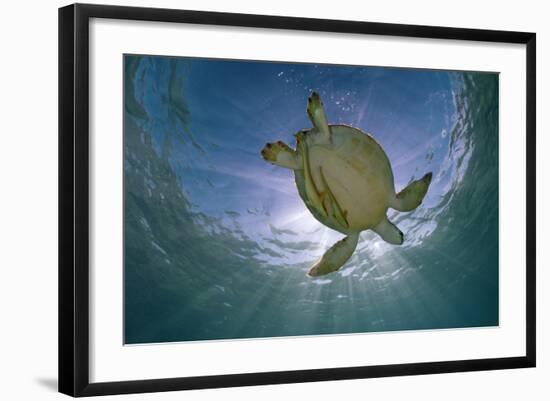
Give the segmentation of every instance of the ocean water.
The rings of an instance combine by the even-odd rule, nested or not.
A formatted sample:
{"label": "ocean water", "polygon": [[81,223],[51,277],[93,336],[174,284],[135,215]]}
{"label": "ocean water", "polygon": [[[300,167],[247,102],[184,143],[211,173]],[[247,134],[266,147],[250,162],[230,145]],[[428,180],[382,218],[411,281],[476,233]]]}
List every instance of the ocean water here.
{"label": "ocean water", "polygon": [[[125,62],[124,131],[124,323],[126,344],[187,341],[492,326],[499,324],[498,227],[498,73],[485,73],[370,67],[240,61],[126,55]],[[432,170],[434,178],[422,205],[409,214],[388,209],[388,217],[406,234],[403,246],[387,244],[371,231],[363,232],[353,257],[336,273],[313,279],[305,276],[309,266],[342,236],[313,219],[298,195],[291,171],[266,163],[259,154],[266,142],[282,140],[294,147],[293,133],[311,126],[306,113],[306,100],[313,89],[321,95],[330,123],[349,124],[373,135],[386,151],[393,168],[397,191]]]}

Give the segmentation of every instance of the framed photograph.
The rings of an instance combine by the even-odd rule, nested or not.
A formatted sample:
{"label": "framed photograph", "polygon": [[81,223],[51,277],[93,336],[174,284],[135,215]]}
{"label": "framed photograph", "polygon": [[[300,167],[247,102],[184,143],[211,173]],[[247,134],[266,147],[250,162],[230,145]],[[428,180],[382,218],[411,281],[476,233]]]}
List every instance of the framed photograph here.
{"label": "framed photograph", "polygon": [[531,33],[207,12],[77,4],[59,9],[59,391],[74,396],[84,396],[531,367],[535,366],[535,34]]}

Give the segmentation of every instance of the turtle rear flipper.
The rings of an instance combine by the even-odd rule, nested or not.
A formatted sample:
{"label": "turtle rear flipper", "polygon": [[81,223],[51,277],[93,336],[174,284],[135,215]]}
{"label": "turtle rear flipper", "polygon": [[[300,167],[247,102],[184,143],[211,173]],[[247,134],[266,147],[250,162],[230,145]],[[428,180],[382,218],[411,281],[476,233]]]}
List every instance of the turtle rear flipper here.
{"label": "turtle rear flipper", "polygon": [[324,108],[320,98],[317,92],[313,92],[308,99],[307,113],[312,123],[319,133],[318,143],[321,144],[322,143],[327,144],[331,143],[331,132],[327,120]]}
{"label": "turtle rear flipper", "polygon": [[281,141],[279,141],[272,143],[267,143],[261,152],[262,157],[267,161],[275,165],[276,165],[294,170],[301,169],[302,167],[302,163],[300,155],[295,151],[291,149],[288,145]]}

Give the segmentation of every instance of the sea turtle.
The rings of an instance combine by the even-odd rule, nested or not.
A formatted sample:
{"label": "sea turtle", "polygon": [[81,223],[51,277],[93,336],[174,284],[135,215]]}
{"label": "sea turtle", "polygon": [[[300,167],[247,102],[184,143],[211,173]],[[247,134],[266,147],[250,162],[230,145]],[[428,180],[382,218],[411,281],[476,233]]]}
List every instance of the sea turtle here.
{"label": "sea turtle", "polygon": [[346,125],[329,125],[320,97],[315,91],[308,98],[307,112],[314,128],[299,131],[295,134],[297,146],[295,151],[281,141],[266,144],[261,153],[262,157],[272,164],[293,170],[298,191],[306,206],[319,222],[347,236],[337,242],[316,262],[312,265],[308,272],[311,277],[324,275],[339,270],[351,256],[357,245],[360,232],[369,229],[373,230],[386,242],[400,246],[404,239],[402,232],[388,220],[386,213],[389,207],[402,212],[411,211],[420,205],[431,183],[432,173],[427,173],[420,179],[412,182],[399,193],[395,193],[393,173],[388,157],[382,148],[373,137],[356,128]]}

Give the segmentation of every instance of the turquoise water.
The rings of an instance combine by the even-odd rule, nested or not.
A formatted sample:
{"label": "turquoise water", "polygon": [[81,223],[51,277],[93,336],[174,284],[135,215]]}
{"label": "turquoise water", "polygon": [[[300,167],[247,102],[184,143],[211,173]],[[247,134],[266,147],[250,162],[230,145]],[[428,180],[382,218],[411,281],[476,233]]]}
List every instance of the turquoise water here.
{"label": "turquoise water", "polygon": [[[124,319],[126,343],[141,343],[491,326],[498,325],[498,74],[304,64],[251,62],[125,55],[124,145],[125,213]],[[349,124],[372,134],[385,150],[392,164],[397,191],[432,170],[434,179],[422,205],[409,214],[388,210],[388,216],[406,234],[403,246],[388,245],[371,232],[362,232],[356,252],[339,272],[311,280],[305,274],[309,266],[343,235],[324,227],[311,216],[297,193],[292,172],[266,163],[259,154],[266,142],[282,140],[294,147],[294,132],[311,126],[306,113],[306,99],[313,89],[321,94],[330,123]]]}

